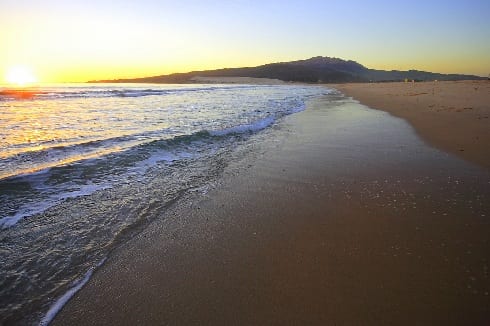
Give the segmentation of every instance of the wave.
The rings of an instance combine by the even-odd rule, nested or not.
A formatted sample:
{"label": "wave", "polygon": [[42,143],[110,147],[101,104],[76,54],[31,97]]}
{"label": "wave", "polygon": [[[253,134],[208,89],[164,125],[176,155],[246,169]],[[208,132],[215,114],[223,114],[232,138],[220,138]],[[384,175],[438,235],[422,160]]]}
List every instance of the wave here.
{"label": "wave", "polygon": [[248,132],[256,132],[266,128],[272,124],[276,120],[271,116],[265,118],[250,124],[246,124],[233,127],[220,130],[208,131],[211,136],[224,136],[232,134],[240,134]]}
{"label": "wave", "polygon": [[255,88],[255,85],[212,86],[207,85],[202,87],[193,87],[183,86],[179,87],[151,88],[131,87],[133,88],[99,86],[78,88],[74,87],[55,88],[43,87],[38,87],[15,89],[0,89],[0,101],[17,100],[54,100],[65,99],[88,98],[132,97],[159,96],[187,92],[211,92],[219,90],[241,89],[248,88]]}
{"label": "wave", "polygon": [[[0,160],[4,169],[0,174],[0,181],[9,178],[34,173],[54,167],[64,165],[68,165],[80,161],[97,158],[104,155],[130,148],[137,144],[144,143],[144,138],[150,138],[152,133],[142,133],[140,134],[126,135],[102,139],[96,139],[84,141],[74,141],[63,144],[58,143],[50,145],[50,141],[38,144],[44,148],[40,149],[26,150],[19,146],[9,152],[3,153],[3,157]],[[153,133],[161,135],[162,131]],[[24,169],[22,167],[23,163],[27,165]]]}
{"label": "wave", "polygon": [[88,196],[96,191],[110,188],[110,185],[91,185],[90,184],[81,186],[79,189],[72,191],[67,191],[58,193],[47,198],[40,202],[30,203],[21,206],[18,210],[14,215],[7,216],[0,218],[0,228],[7,228],[13,226],[23,218],[31,216],[42,213],[48,209],[55,206],[61,202],[67,199],[71,198],[75,198],[83,196]]}
{"label": "wave", "polygon": [[[104,139],[96,139],[84,141],[76,141],[70,142],[64,145],[59,143],[50,145],[50,142],[40,143],[44,147],[41,149],[25,151],[20,147],[9,152],[4,153],[4,157],[0,159],[4,170],[0,174],[0,181],[7,179],[21,176],[25,174],[30,174],[35,173],[55,167],[60,166],[68,165],[85,160],[94,159],[117,152],[123,152],[136,146],[150,146],[158,144],[162,145],[169,144],[175,145],[181,142],[194,141],[204,137],[215,136],[222,136],[230,134],[238,134],[248,132],[256,132],[266,128],[274,122],[278,117],[271,115],[251,123],[215,130],[202,130],[189,135],[180,135],[169,138],[160,138],[165,137],[166,129],[134,134],[118,136]],[[304,107],[292,108],[287,114],[300,111]],[[26,168],[21,168],[24,162],[27,164]]]}
{"label": "wave", "polygon": [[67,302],[89,281],[92,276],[93,272],[98,268],[103,265],[107,258],[103,258],[96,266],[91,268],[87,271],[82,279],[74,282],[71,288],[64,294],[54,302],[40,322],[39,325],[42,326],[48,326],[51,322]]}
{"label": "wave", "polygon": [[[239,115],[233,120],[236,125],[224,125],[218,129],[205,128],[188,134],[178,134],[175,129],[166,129],[147,131],[104,139],[95,139],[69,143],[65,145],[58,143],[38,151],[20,152],[0,160],[3,170],[0,174],[0,228],[10,228],[25,218],[40,214],[70,198],[75,198],[90,195],[98,191],[110,188],[129,179],[140,180],[150,169],[200,157],[214,152],[222,146],[227,146],[243,137],[253,134],[269,127],[282,117],[305,109],[305,103],[292,94],[282,102],[271,98],[263,107],[255,110],[255,120],[250,121],[249,114]],[[150,94],[162,91],[151,88],[140,89],[120,90],[109,89],[103,90],[112,94],[129,93],[139,96],[143,93]],[[183,91],[212,91],[216,89],[237,88],[236,85],[228,87],[185,87]],[[163,91],[180,91],[178,87]],[[97,88],[85,92],[97,92],[102,91]]]}
{"label": "wave", "polygon": [[[62,160],[55,160],[37,169],[25,170],[19,169],[17,175],[12,175],[0,180],[0,201],[10,204],[4,206],[4,211],[0,217],[0,228],[7,228],[13,226],[23,219],[35,215],[40,214],[68,199],[90,195],[95,192],[113,187],[116,183],[131,177],[141,177],[150,169],[160,164],[169,164],[212,152],[216,147],[223,146],[223,141],[236,141],[230,136],[256,133],[270,126],[276,121],[277,117],[272,115],[253,122],[227,128],[212,130],[204,130],[186,135],[180,135],[167,139],[161,139],[140,143],[127,145],[122,151],[120,142],[133,138],[124,137],[98,141],[94,141],[46,150],[42,152],[30,153],[31,157],[27,162],[32,162],[32,155],[44,157],[53,157],[74,153],[70,159],[66,157]],[[99,152],[87,152],[81,154],[86,147],[92,148]],[[106,147],[106,151],[102,152],[101,147]]]}

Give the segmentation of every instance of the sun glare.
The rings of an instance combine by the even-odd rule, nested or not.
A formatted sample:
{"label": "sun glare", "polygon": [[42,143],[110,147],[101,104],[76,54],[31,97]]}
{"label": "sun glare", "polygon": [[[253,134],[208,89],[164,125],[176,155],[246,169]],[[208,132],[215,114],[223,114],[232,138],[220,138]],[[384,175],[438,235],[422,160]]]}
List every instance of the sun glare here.
{"label": "sun glare", "polygon": [[13,66],[8,69],[6,74],[5,79],[9,84],[13,84],[19,86],[26,86],[37,82],[37,79],[33,73],[31,69],[25,66]]}

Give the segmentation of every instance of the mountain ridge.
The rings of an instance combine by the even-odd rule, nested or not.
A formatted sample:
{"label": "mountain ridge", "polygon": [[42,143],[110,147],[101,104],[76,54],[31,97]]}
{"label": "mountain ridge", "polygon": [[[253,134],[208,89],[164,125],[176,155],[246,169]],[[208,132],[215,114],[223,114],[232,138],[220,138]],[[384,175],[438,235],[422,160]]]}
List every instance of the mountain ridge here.
{"label": "mountain ridge", "polygon": [[183,73],[177,73],[147,77],[89,81],[89,83],[194,83],[193,77],[243,77],[276,79],[288,82],[325,83],[368,82],[382,82],[412,80],[418,81],[441,80],[478,80],[487,78],[473,75],[459,74],[445,74],[415,70],[409,70],[405,71],[395,70],[388,71],[384,70],[370,69],[355,61],[331,57],[318,56],[307,59],[285,62],[270,63],[253,67],[225,68],[210,70],[194,71]]}

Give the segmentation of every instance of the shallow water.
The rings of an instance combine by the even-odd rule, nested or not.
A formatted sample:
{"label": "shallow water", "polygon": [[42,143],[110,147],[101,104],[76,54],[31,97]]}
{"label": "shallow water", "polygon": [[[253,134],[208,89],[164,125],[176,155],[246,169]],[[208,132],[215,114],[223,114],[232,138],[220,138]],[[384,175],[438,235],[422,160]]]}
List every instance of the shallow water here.
{"label": "shallow water", "polygon": [[230,85],[58,85],[35,90],[27,97],[15,97],[0,91],[0,244],[0,261],[2,265],[0,276],[0,323],[30,324],[39,322],[56,300],[78,287],[115,246],[134,234],[189,191],[204,191],[210,182],[217,178],[233,157],[233,153],[241,143],[263,129],[273,126],[284,116],[304,109],[306,100],[329,92],[325,87]]}

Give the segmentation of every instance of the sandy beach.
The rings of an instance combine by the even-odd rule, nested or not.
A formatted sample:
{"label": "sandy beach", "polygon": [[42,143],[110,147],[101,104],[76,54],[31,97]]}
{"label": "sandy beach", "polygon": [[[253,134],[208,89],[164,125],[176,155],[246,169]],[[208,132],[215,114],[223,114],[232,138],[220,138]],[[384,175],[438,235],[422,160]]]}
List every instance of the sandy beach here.
{"label": "sandy beach", "polygon": [[[226,168],[223,178],[210,190],[198,191],[167,210],[138,235],[112,253],[105,264],[54,320],[53,325],[132,325],[136,324],[191,325],[487,325],[490,321],[489,235],[490,197],[490,175],[488,171],[425,144],[405,121],[378,110],[373,110],[346,98],[333,102],[320,99],[309,102],[306,111],[288,117],[277,126],[258,135],[262,141],[251,144],[244,155]],[[487,143],[477,142],[483,151]],[[430,116],[445,113],[429,111]],[[481,112],[476,106],[470,111]]]}
{"label": "sandy beach", "polygon": [[383,110],[409,121],[423,139],[435,146],[486,168],[490,168],[490,114],[490,81],[473,81],[435,82],[399,83],[365,83],[332,85],[333,87],[371,107]]}

